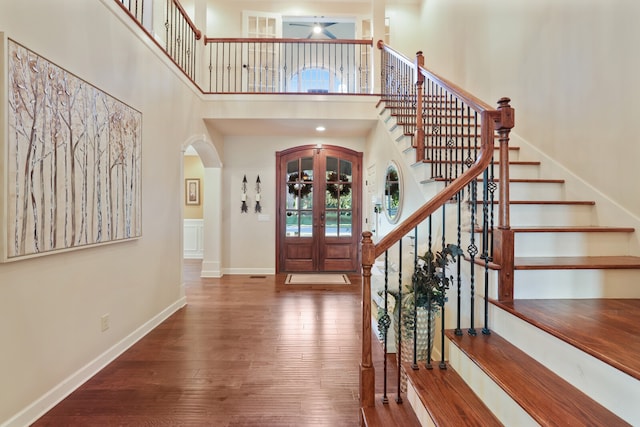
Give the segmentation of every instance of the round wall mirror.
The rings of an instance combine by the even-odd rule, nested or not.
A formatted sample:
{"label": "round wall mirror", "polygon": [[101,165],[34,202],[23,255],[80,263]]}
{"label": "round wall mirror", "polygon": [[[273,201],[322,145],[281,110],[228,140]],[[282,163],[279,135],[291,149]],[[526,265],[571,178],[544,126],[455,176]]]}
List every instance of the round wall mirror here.
{"label": "round wall mirror", "polygon": [[387,218],[392,224],[399,220],[402,203],[402,177],[398,165],[392,161],[387,167],[385,175],[385,184],[383,201],[384,211]]}

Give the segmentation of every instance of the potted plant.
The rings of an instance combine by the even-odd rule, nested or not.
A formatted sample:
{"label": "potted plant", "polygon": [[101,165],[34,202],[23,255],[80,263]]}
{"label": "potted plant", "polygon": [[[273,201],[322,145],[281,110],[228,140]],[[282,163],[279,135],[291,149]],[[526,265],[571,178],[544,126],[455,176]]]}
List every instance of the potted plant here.
{"label": "potted plant", "polygon": [[[399,296],[399,291],[387,291],[390,295],[394,297],[392,307],[396,337],[401,336],[402,361],[412,361],[414,348],[417,352],[416,360],[427,360],[429,354],[432,347],[435,327],[435,318],[446,301],[446,293],[454,278],[447,271],[448,265],[456,262],[456,258],[463,254],[462,248],[454,244],[448,244],[440,251],[434,252],[428,249],[423,255],[419,255],[410,283],[403,287],[401,304],[397,303]],[[392,320],[382,307],[379,317],[378,329],[382,335],[386,335]],[[414,336],[417,336],[417,345],[414,347]],[[403,387],[405,382],[403,374]]]}

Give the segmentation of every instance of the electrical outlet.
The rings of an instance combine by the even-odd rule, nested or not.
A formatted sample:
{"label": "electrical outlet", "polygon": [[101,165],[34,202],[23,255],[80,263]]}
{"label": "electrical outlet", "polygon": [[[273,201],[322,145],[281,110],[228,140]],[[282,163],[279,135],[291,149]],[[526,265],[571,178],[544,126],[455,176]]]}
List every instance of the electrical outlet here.
{"label": "electrical outlet", "polygon": [[101,316],[101,328],[102,332],[104,332],[109,329],[110,326],[109,321],[109,315],[108,313]]}

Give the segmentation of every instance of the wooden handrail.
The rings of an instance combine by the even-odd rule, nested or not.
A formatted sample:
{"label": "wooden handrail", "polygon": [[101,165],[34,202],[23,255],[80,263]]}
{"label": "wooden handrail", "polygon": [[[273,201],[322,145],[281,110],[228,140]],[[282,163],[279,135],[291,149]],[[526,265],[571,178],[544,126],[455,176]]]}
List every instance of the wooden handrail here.
{"label": "wooden handrail", "polygon": [[379,50],[384,50],[390,53],[395,57],[403,62],[407,65],[411,67],[414,66],[414,62],[402,54],[385,44],[384,41],[380,40],[376,43]]}
{"label": "wooden handrail", "polygon": [[209,43],[300,43],[309,44],[307,43],[316,44],[339,44],[362,45],[374,46],[372,40],[360,39],[355,39],[351,40],[347,39],[311,39],[289,38],[220,38],[206,37],[204,41],[205,45]]}
{"label": "wooden handrail", "polygon": [[183,17],[186,21],[189,26],[194,33],[196,38],[196,40],[200,40],[202,37],[202,32],[196,26],[186,12],[180,3],[179,0],[171,0],[172,2],[180,12]]}
{"label": "wooden handrail", "polygon": [[[425,68],[424,69],[424,63],[418,67],[419,71],[425,76],[436,82],[441,86],[451,92],[456,94],[457,97],[466,104],[470,106],[475,111],[480,112],[494,109],[490,105],[446,79]],[[384,50],[390,53],[395,57],[410,66],[415,66],[415,62],[388,46],[381,40],[376,44],[380,50]]]}
{"label": "wooden handrail", "polygon": [[376,244],[373,252],[374,260],[381,255],[410,231],[427,218],[459,192],[488,167],[493,156],[494,144],[493,134],[495,130],[501,133],[508,132],[513,126],[513,109],[509,106],[510,98],[503,98],[498,101],[499,105],[498,110],[486,110],[481,112],[481,119],[482,127],[480,151],[474,164],[424,205],[402,222]]}
{"label": "wooden handrail", "polygon": [[490,120],[492,115],[490,111],[485,111],[481,114],[482,130],[481,147],[477,158],[474,164],[457,178],[448,185],[439,193],[397,226],[388,234],[375,244],[374,259],[381,255],[398,241],[452,198],[482,173],[488,166],[493,156],[494,142],[489,129],[494,129]]}

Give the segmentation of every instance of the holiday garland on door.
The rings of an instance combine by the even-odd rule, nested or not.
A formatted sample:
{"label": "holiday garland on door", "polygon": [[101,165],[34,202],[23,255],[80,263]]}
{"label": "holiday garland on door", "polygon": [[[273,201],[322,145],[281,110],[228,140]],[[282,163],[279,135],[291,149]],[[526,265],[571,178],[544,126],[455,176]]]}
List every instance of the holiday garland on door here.
{"label": "holiday garland on door", "polygon": [[[350,194],[351,189],[350,185],[345,185],[341,183],[349,184],[349,177],[345,174],[340,174],[340,184],[336,183],[338,180],[338,175],[335,171],[328,174],[327,179],[326,190],[332,198],[337,199]],[[312,192],[312,184],[302,183],[298,181],[299,174],[297,172],[289,175],[288,184],[288,193],[296,197],[305,198]],[[303,182],[309,181],[309,176],[303,172],[302,179]]]}

